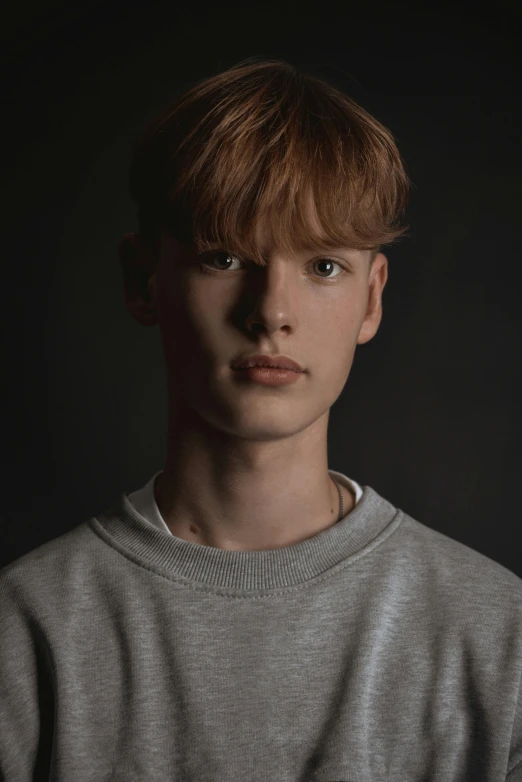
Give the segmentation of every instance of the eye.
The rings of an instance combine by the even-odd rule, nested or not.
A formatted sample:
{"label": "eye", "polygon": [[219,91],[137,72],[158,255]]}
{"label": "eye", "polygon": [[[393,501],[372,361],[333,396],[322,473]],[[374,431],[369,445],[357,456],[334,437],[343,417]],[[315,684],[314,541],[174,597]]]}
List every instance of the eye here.
{"label": "eye", "polygon": [[[214,264],[217,259],[221,259],[217,262],[226,263],[232,260],[241,265],[246,263],[239,258],[225,251],[214,251],[208,254],[204,254],[199,264],[202,271],[211,274],[229,271],[231,267],[224,269],[215,268]],[[326,276],[320,273],[316,276],[326,281],[335,280],[343,276],[347,273],[338,262],[330,258],[326,257],[314,260],[311,264],[317,267],[327,265]],[[335,274],[328,273],[333,267],[337,267],[340,271]]]}
{"label": "eye", "polygon": [[331,279],[333,280],[342,277],[346,272],[338,262],[327,257],[325,258],[321,258],[312,262],[312,264],[317,266],[325,264],[330,269],[333,267],[337,267],[340,271],[336,274],[332,275],[328,273],[327,277],[322,277],[322,275],[318,275],[323,279],[329,280]]}
{"label": "eye", "polygon": [[218,269],[213,267],[214,260],[217,258],[220,258],[226,262],[231,259],[235,259],[238,263],[242,263],[241,259],[234,256],[230,253],[223,251],[213,251],[213,252],[200,256],[204,259],[200,263],[200,267],[205,271],[211,271],[206,264],[212,265],[212,271],[227,271],[231,268],[225,269]]}

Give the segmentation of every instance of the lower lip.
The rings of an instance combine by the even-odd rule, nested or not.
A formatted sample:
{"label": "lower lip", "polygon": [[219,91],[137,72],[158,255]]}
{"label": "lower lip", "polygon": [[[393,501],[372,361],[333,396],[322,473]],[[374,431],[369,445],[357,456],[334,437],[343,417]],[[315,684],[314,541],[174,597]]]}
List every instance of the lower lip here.
{"label": "lower lip", "polygon": [[240,369],[234,371],[247,378],[258,383],[268,385],[277,385],[290,384],[296,382],[303,373],[284,369],[260,367],[254,367],[250,368]]}

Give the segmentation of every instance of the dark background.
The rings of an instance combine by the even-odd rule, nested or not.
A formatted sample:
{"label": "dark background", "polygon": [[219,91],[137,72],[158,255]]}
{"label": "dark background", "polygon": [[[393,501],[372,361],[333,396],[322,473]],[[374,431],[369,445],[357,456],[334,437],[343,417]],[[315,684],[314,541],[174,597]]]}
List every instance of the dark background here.
{"label": "dark background", "polygon": [[456,4],[429,9],[357,3],[304,5],[300,2],[182,3],[55,2],[44,4],[6,3],[0,20],[2,73],[3,136],[2,187],[4,424],[3,429],[4,476],[0,567],[110,506],[121,491],[135,491],[164,465],[167,423],[167,388],[159,330],[140,327],[125,309],[117,248],[122,233],[136,229],[136,210],[126,191],[132,145],[145,124],[184,87],[252,56],[281,58],[342,88],[392,130],[414,185],[407,217],[410,235],[386,250],[390,277],[383,295],[384,318],[376,338],[357,349],[351,375],[330,416],[329,466],[367,485],[418,520],[480,552],[522,576],[520,491],[521,367],[520,135],[521,9],[516,3],[498,2],[487,13]]}

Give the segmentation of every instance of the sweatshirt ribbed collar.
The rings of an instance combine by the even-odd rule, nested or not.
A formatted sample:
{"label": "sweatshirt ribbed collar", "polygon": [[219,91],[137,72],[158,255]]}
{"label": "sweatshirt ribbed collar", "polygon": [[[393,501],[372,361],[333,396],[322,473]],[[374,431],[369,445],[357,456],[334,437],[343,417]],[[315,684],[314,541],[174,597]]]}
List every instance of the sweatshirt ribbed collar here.
{"label": "sweatshirt ribbed collar", "polygon": [[136,510],[125,493],[107,510],[88,521],[91,527],[106,543],[137,564],[147,567],[172,579],[214,588],[225,588],[244,591],[266,590],[302,584],[339,565],[347,565],[364,555],[368,555],[396,529],[403,517],[401,512],[369,486],[364,486],[362,496],[353,509],[336,524],[312,537],[293,545],[277,549],[257,551],[231,551],[186,541],[152,525]]}

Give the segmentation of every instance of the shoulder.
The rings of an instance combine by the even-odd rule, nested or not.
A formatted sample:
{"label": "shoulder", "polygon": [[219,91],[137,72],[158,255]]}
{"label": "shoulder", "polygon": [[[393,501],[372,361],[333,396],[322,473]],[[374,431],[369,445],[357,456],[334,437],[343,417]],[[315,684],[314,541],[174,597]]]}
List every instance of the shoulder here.
{"label": "shoulder", "polygon": [[498,562],[468,545],[415,519],[403,511],[398,511],[402,516],[402,522],[401,526],[408,537],[418,556],[422,558],[426,565],[436,565],[441,568],[445,575],[457,575],[463,572],[479,579],[480,584],[491,579],[493,583],[504,583],[517,591],[522,589],[522,579],[513,572]]}
{"label": "shoulder", "polygon": [[522,638],[522,579],[506,567],[471,547],[416,520],[400,509],[401,520],[393,546],[395,558],[401,560],[402,566],[410,575],[420,595],[431,604],[438,603],[444,611],[454,613],[463,623],[475,621],[479,617],[493,628],[516,626]]}
{"label": "shoulder", "polygon": [[67,600],[70,585],[81,578],[82,571],[86,570],[100,544],[99,540],[90,526],[90,521],[84,521],[72,529],[48,541],[27,553],[0,569],[0,607],[5,611],[8,605],[22,611],[36,607],[54,606],[62,600]]}

